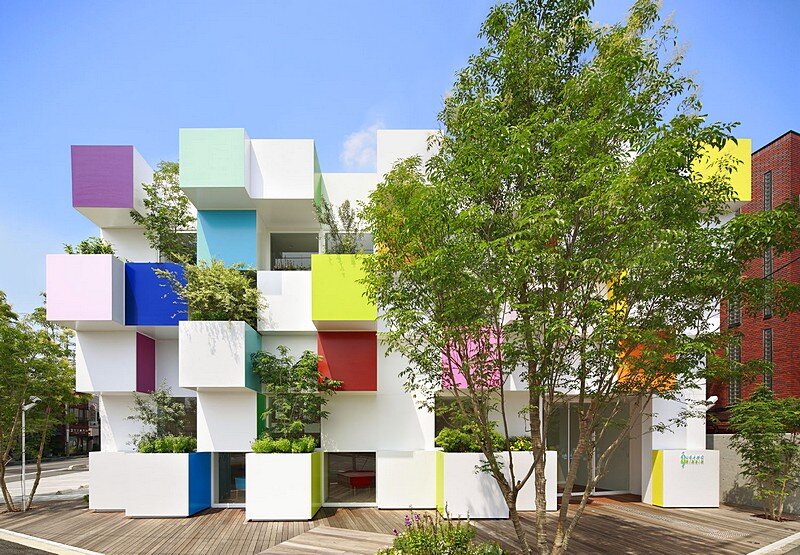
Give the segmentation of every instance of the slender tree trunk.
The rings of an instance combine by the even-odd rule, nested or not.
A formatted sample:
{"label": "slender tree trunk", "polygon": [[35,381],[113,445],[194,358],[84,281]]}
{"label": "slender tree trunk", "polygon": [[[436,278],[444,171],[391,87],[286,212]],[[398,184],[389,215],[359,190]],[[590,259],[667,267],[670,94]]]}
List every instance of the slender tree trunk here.
{"label": "slender tree trunk", "polygon": [[531,553],[531,549],[527,540],[526,534],[519,517],[516,504],[516,490],[513,494],[513,498],[508,498],[506,499],[509,511],[509,517],[512,522],[515,532],[516,533],[522,549],[522,553],[528,555]]}
{"label": "slender tree trunk", "polygon": [[532,453],[534,457],[535,514],[536,552],[542,555],[548,553],[548,546],[546,530],[546,476],[545,472],[546,458],[546,452],[542,436],[547,432],[542,429],[542,422],[540,417],[541,397],[531,395],[529,402],[529,418],[531,430]]}
{"label": "slender tree trunk", "polygon": [[48,406],[45,413],[45,418],[43,426],[37,455],[36,468],[36,476],[27,501],[26,510],[30,508],[40,481],[42,469],[41,467],[43,451],[46,441],[47,433],[49,426],[49,420],[51,412],[51,408]]}
{"label": "slender tree trunk", "polygon": [[22,405],[19,404],[9,433],[4,451],[0,456],[0,486],[8,512],[15,512],[19,510],[16,506],[7,486],[6,479],[6,468],[10,458],[10,453],[12,448],[16,441],[16,435],[17,425],[19,421]]}
{"label": "slender tree trunk", "polygon": [[[579,466],[587,448],[587,440],[582,429],[568,470],[566,478],[560,507],[556,532],[551,553],[554,554],[560,554],[565,552],[568,539],[567,532],[567,523],[570,499]],[[584,428],[583,423],[580,428]]]}

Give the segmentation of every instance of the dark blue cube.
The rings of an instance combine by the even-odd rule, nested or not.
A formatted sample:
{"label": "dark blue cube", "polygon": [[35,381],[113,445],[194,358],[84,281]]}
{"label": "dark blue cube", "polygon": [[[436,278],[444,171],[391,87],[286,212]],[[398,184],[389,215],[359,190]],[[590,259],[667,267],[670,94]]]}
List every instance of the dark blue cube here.
{"label": "dark blue cube", "polygon": [[155,326],[177,326],[179,321],[188,319],[187,302],[176,294],[167,278],[157,275],[155,270],[160,269],[172,272],[182,284],[186,283],[184,268],[180,264],[172,263],[125,263],[125,325]]}

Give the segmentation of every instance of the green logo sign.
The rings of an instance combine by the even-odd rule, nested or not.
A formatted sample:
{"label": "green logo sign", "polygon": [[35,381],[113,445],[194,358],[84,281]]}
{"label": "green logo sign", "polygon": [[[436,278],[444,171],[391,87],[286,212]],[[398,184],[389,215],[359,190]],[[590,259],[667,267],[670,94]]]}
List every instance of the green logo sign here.
{"label": "green logo sign", "polygon": [[685,468],[686,465],[700,465],[704,464],[704,455],[688,455],[684,452],[682,452],[680,458],[680,463],[682,468]]}

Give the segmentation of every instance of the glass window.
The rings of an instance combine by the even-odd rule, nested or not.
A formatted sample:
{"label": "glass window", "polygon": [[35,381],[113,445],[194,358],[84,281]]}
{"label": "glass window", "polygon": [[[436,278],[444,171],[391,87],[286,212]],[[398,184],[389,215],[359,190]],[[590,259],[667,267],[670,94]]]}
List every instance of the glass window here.
{"label": "glass window", "polygon": [[326,453],[328,485],[326,501],[330,503],[375,503],[375,453],[352,452]]}
{"label": "glass window", "polygon": [[773,253],[771,248],[765,249],[763,260],[763,278],[771,278],[773,271]]}
{"label": "glass window", "polygon": [[728,326],[731,327],[737,326],[741,324],[741,305],[740,301],[738,297],[734,297],[729,300],[728,307]]}
{"label": "glass window", "polygon": [[[763,360],[767,362],[773,362],[773,329],[763,329]],[[763,377],[764,381],[764,385],[770,389],[773,389],[773,372],[765,372]]]}
{"label": "glass window", "polygon": [[[355,249],[357,253],[370,254],[374,253],[374,248],[373,237],[371,233],[362,233],[355,240]],[[326,232],[325,237],[325,251],[331,253],[337,253],[338,247],[332,234]],[[355,234],[341,233],[342,242]]]}
{"label": "glass window", "polygon": [[319,236],[315,233],[271,233],[270,238],[271,260],[270,270],[311,270],[311,255],[319,253]]}
{"label": "glass window", "polygon": [[769,171],[764,174],[763,179],[763,207],[764,211],[772,210],[773,204],[772,172]]}
{"label": "glass window", "polygon": [[[741,382],[740,378],[732,378],[729,383],[729,404],[735,404],[741,400]],[[739,363],[741,362],[741,344],[737,341],[734,340],[730,342],[728,351],[729,353],[729,358],[733,361]]]}
{"label": "glass window", "polygon": [[245,474],[245,453],[217,453],[217,503],[234,503],[238,504],[245,503],[245,493],[246,489]]}

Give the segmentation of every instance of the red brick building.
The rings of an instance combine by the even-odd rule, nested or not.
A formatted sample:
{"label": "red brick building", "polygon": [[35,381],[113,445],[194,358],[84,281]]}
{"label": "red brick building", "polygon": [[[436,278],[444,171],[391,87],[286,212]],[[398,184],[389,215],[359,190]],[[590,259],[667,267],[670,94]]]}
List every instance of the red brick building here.
{"label": "red brick building", "polygon": [[[720,397],[715,408],[721,409],[749,396],[755,387],[765,381],[771,386],[778,396],[800,396],[800,313],[793,313],[785,319],[773,314],[769,307],[765,307],[754,317],[743,313],[741,309],[732,311],[727,303],[723,303],[720,316],[722,329],[741,333],[741,347],[731,349],[730,356],[739,357],[742,362],[758,359],[771,360],[775,366],[773,375],[761,377],[754,383],[708,383],[708,394]],[[741,208],[741,213],[749,213],[772,209],[786,202],[800,203],[800,133],[789,131],[752,153],[752,200]],[[777,278],[800,282],[800,260],[795,260],[800,253],[796,252],[773,257],[770,251],[765,251],[764,257],[752,262],[746,272],[748,277]]]}

